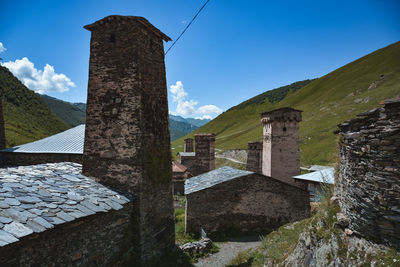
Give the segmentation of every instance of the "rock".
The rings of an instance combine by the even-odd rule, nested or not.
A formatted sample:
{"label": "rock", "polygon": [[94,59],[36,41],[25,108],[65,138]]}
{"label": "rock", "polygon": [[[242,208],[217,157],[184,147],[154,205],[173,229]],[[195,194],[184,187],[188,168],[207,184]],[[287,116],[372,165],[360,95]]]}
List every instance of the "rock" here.
{"label": "rock", "polygon": [[212,243],[211,239],[207,238],[202,238],[201,240],[194,242],[184,244],[179,247],[183,252],[186,252],[192,255],[195,253],[204,252],[211,248],[212,247]]}
{"label": "rock", "polygon": [[335,196],[334,196],[330,198],[330,205],[340,206],[339,205],[339,198]]}
{"label": "rock", "polygon": [[347,228],[345,230],[346,235],[351,236],[353,233],[353,231]]}
{"label": "rock", "polygon": [[342,213],[337,213],[337,220],[338,220],[336,224],[340,227],[343,228],[348,227],[350,223],[350,219],[347,217]]}

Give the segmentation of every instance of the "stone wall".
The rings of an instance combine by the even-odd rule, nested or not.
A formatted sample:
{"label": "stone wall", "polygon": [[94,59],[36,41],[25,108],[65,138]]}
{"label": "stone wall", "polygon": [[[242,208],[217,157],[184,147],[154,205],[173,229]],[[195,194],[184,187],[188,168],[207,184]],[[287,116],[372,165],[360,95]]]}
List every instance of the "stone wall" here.
{"label": "stone wall", "polygon": [[195,176],[215,169],[215,134],[195,134],[195,149],[196,147],[195,156]]}
{"label": "stone wall", "polygon": [[0,167],[11,166],[26,166],[31,165],[48,163],[65,162],[69,162],[82,163],[82,154],[77,154],[55,153],[27,153],[5,152],[0,152]]}
{"label": "stone wall", "polygon": [[[110,211],[106,213],[97,214],[82,218],[72,222],[59,225],[52,229],[49,229],[41,233],[33,234],[20,239],[19,241],[0,248],[0,266],[114,266],[121,262],[125,257],[124,253],[126,246],[123,242],[126,238],[125,234],[128,228],[132,227],[130,224],[130,211],[134,208],[132,203],[127,205],[119,211]],[[132,241],[139,237],[130,236]]]}
{"label": "stone wall", "polygon": [[359,117],[339,125],[339,132],[341,137],[340,146],[340,171],[336,185],[335,192],[338,196],[342,211],[350,220],[349,228],[360,235],[371,239],[377,242],[385,243],[400,248],[400,99],[386,101],[383,107],[374,109],[359,115]]}
{"label": "stone wall", "polygon": [[195,156],[187,156],[179,155],[178,153],[177,160],[178,162],[185,166],[190,173],[194,174],[195,172]]}
{"label": "stone wall", "polygon": [[230,158],[243,163],[246,163],[247,159],[247,154],[248,154],[246,149],[229,149],[217,154],[218,157],[226,158]]}
{"label": "stone wall", "polygon": [[194,152],[193,142],[193,138],[186,138],[188,139],[184,139],[184,152]]}
{"label": "stone wall", "polygon": [[296,185],[295,181],[292,177],[300,174],[300,151],[299,128],[299,123],[302,119],[301,115],[301,111],[290,108],[282,108],[275,110],[262,113],[261,117],[261,121],[263,124],[263,147],[262,172],[264,175],[273,177],[282,181]]}
{"label": "stone wall", "polygon": [[198,235],[200,225],[210,236],[221,234],[221,232],[228,232],[232,233],[245,232],[267,233],[272,231],[285,223],[296,221],[309,217],[310,213],[309,196],[308,192],[291,185],[282,182],[275,179],[258,174],[253,174],[241,177],[186,195],[186,228],[187,232]]}
{"label": "stone wall", "polygon": [[249,142],[248,145],[247,155],[247,159],[246,170],[251,171],[258,173],[262,173],[262,146],[263,146],[262,142]]}
{"label": "stone wall", "polygon": [[172,186],[172,176],[167,91],[165,71],[163,40],[171,40],[142,17],[124,16],[110,16],[85,27],[91,34],[88,90],[83,167],[83,173],[101,183],[119,190],[129,192],[137,198],[139,209],[131,211],[133,224],[138,226],[126,232],[127,237],[139,231],[140,240],[135,243],[130,243],[127,251],[139,250],[139,257],[144,260],[160,256],[174,247],[174,224]]}

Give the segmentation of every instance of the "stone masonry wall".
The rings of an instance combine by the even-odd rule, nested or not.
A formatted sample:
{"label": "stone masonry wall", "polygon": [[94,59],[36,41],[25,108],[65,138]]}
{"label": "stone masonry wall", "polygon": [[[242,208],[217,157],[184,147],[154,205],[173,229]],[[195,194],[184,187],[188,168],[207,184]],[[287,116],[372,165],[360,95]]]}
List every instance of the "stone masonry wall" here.
{"label": "stone masonry wall", "polygon": [[77,154],[55,153],[26,153],[6,152],[2,152],[0,155],[0,167],[11,166],[26,166],[31,165],[48,163],[65,162],[69,162],[82,163],[82,154]]}
{"label": "stone masonry wall", "polygon": [[296,183],[292,177],[300,174],[300,149],[299,128],[299,124],[301,120],[301,111],[290,108],[283,108],[262,113],[263,133],[263,147],[262,172],[264,175],[272,177],[291,184],[296,185]]}
{"label": "stone masonry wall", "polygon": [[359,117],[339,125],[339,132],[341,137],[340,146],[340,170],[335,192],[338,195],[342,211],[350,221],[349,228],[360,235],[371,239],[376,242],[385,243],[400,248],[400,99],[386,101],[383,107],[374,109],[359,115]]}
{"label": "stone masonry wall", "polygon": [[263,146],[262,142],[249,142],[248,145],[247,155],[247,159],[246,170],[251,171],[258,173],[262,173],[262,150]]}
{"label": "stone masonry wall", "polygon": [[215,169],[215,134],[195,134],[195,146],[196,150],[195,159],[195,176]]}
{"label": "stone masonry wall", "polygon": [[285,223],[296,221],[309,217],[310,213],[309,196],[308,192],[291,185],[282,182],[275,179],[258,174],[252,174],[225,182],[203,190],[186,195],[187,200],[186,205],[186,228],[187,232],[197,235],[199,232],[199,225],[212,236],[221,232],[248,232],[267,233],[272,231]]}
{"label": "stone masonry wall", "polygon": [[188,138],[184,140],[184,152],[194,152],[193,142],[193,138]]}
{"label": "stone masonry wall", "polygon": [[44,232],[31,235],[20,239],[19,241],[0,248],[0,266],[44,266],[84,266],[115,266],[123,259],[125,255],[119,253],[124,247],[123,240],[126,239],[125,233],[129,226],[130,216],[129,212],[132,208],[132,204],[127,204],[124,208],[118,211],[111,211],[106,213],[93,215],[88,217],[82,218],[73,222],[59,225],[53,229],[49,229]]}
{"label": "stone masonry wall", "polygon": [[168,109],[163,40],[171,40],[143,18],[128,16],[110,16],[84,27],[91,31],[89,75],[83,167],[83,173],[101,183],[123,191],[128,191],[138,199],[138,210],[132,210],[131,229],[126,233],[127,237],[139,231],[140,240],[131,243],[127,250],[132,252],[131,257],[139,256],[142,261],[162,255],[174,247],[174,227],[171,158]]}

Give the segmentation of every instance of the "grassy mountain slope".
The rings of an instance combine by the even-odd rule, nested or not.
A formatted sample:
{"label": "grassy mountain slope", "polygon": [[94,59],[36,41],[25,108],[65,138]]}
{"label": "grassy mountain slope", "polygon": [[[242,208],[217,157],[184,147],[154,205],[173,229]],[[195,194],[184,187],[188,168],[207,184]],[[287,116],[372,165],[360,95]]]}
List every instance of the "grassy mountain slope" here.
{"label": "grassy mountain slope", "polygon": [[[287,106],[303,110],[303,121],[300,125],[301,153],[301,161],[303,165],[316,164],[328,164],[334,162],[337,138],[333,133],[337,124],[354,117],[359,113],[378,106],[381,100],[400,96],[400,41],[363,57],[311,82],[295,92],[290,92],[281,101],[272,103],[268,101],[251,103],[247,105],[241,104],[225,112],[209,123],[190,134],[205,132],[213,132],[217,135],[216,147],[220,149],[239,148],[247,148],[247,141],[262,140],[262,129],[260,121],[260,113],[266,111]],[[183,145],[183,137],[172,143],[176,151],[182,151]]]}
{"label": "grassy mountain slope", "polygon": [[7,147],[34,141],[65,130],[70,127],[53,113],[42,98],[37,94],[25,87],[7,68],[0,66],[0,87],[3,91],[3,105],[6,134],[6,143]]}
{"label": "grassy mountain slope", "polygon": [[[74,104],[67,102],[45,95],[41,95],[44,100],[53,112],[66,123],[72,127],[85,123],[85,115],[86,115],[82,105],[78,106]],[[85,107],[84,108],[87,106],[84,103]]]}

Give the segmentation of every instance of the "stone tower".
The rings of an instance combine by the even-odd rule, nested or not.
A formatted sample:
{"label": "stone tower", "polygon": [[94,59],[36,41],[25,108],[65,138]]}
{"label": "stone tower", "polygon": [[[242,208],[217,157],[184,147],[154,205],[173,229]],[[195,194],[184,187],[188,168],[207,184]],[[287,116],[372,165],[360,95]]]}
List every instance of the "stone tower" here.
{"label": "stone tower", "polygon": [[246,170],[248,171],[252,171],[258,173],[262,173],[262,151],[263,143],[261,142],[248,142],[247,159]]}
{"label": "stone tower", "polygon": [[82,169],[84,174],[106,185],[123,192],[129,192],[133,195],[135,206],[132,211],[131,226],[126,235],[128,239],[124,254],[131,250],[129,257],[141,261],[158,256],[174,247],[174,226],[172,188],[172,179],[168,109],[163,41],[170,41],[169,37],[164,34],[142,17],[112,15],[84,27],[91,32],[89,75],[84,152]]}
{"label": "stone tower", "polygon": [[215,169],[215,134],[195,134],[195,174],[198,175]]}
{"label": "stone tower", "polygon": [[261,121],[263,124],[263,148],[262,171],[263,174],[295,185],[295,181],[292,177],[300,174],[300,160],[299,137],[299,123],[302,119],[301,114],[302,111],[286,107],[263,113],[261,115]]}
{"label": "stone tower", "polygon": [[184,139],[184,152],[191,152],[195,151],[193,149],[193,138],[186,138],[188,139]]}

